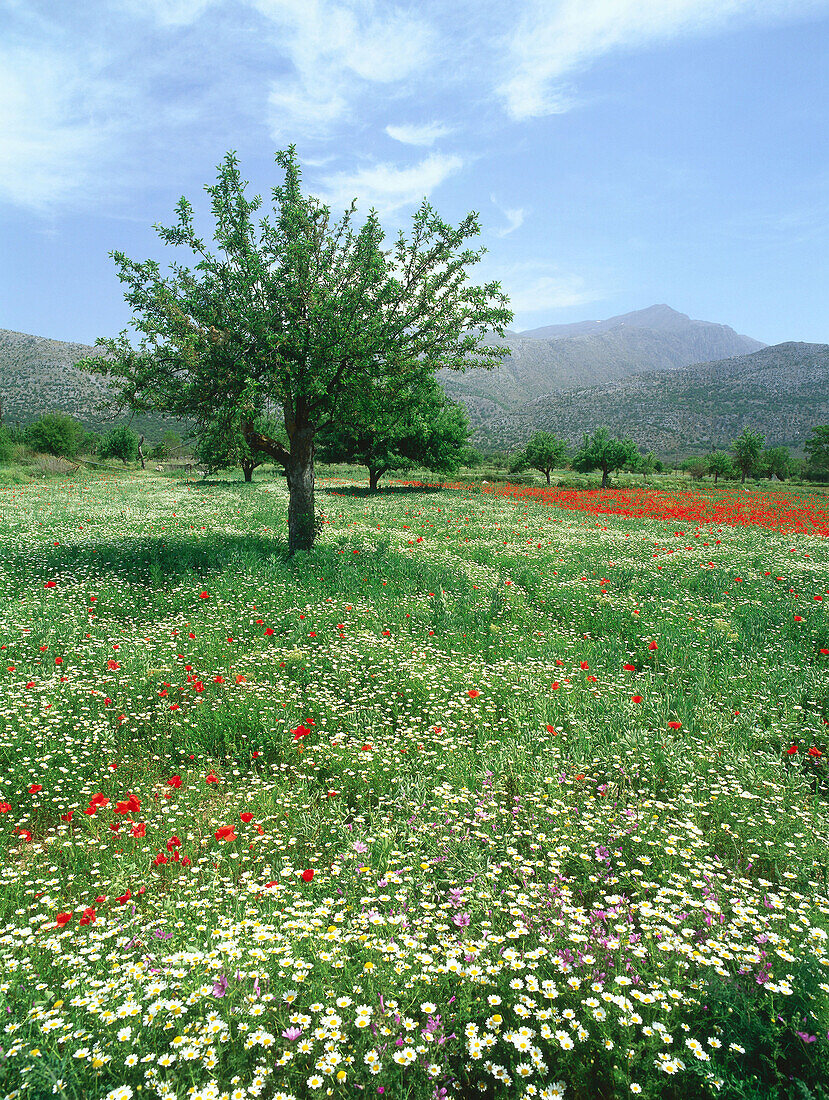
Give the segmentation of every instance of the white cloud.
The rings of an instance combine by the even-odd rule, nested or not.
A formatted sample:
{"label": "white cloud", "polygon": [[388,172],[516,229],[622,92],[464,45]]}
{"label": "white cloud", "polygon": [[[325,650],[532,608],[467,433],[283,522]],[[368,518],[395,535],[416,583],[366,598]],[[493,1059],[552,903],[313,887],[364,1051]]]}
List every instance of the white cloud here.
{"label": "white cloud", "polygon": [[70,58],[48,48],[18,48],[0,51],[0,196],[17,205],[40,210],[73,197],[94,183],[100,160],[112,135],[105,107],[114,97],[114,89],[88,75],[95,65],[91,59]]}
{"label": "white cloud", "polygon": [[390,10],[369,0],[353,0],[335,3],[330,0],[250,0],[254,7],[278,28],[280,53],[292,63],[294,74],[273,82],[269,99],[272,108],[270,123],[274,137],[322,136],[338,121],[349,116],[350,104],[366,83],[389,84],[405,80],[429,62],[433,34],[423,20],[398,9]]}
{"label": "white cloud", "polygon": [[431,146],[437,140],[451,133],[451,129],[440,122],[431,122],[419,125],[388,125],[385,129],[386,134],[398,142],[418,146]]}
{"label": "white cloud", "polygon": [[388,163],[379,164],[350,173],[339,173],[324,180],[320,198],[335,210],[348,207],[356,197],[359,209],[376,208],[381,215],[392,212],[403,206],[418,204],[446,179],[463,168],[463,159],[458,156],[433,154],[416,165],[402,168]]}
{"label": "white cloud", "polygon": [[215,0],[122,0],[122,6],[132,14],[151,18],[161,26],[170,27],[188,25],[195,22]]}
{"label": "white cloud", "polygon": [[578,306],[600,299],[603,295],[588,289],[583,278],[579,275],[560,273],[544,262],[530,261],[512,265],[501,265],[498,276],[503,289],[510,299],[510,307],[515,314]]}
{"label": "white cloud", "polygon": [[511,233],[522,225],[525,219],[525,210],[522,208],[505,208],[499,203],[494,195],[490,195],[491,200],[508,221],[507,226],[494,231],[498,237],[504,237]]}
{"label": "white cloud", "polygon": [[562,80],[607,53],[640,48],[684,36],[714,32],[735,22],[763,22],[798,16],[829,8],[828,0],[557,0],[532,0],[531,5],[519,23],[510,41],[508,63],[512,75],[497,88],[511,117],[518,120],[568,111],[573,102]]}

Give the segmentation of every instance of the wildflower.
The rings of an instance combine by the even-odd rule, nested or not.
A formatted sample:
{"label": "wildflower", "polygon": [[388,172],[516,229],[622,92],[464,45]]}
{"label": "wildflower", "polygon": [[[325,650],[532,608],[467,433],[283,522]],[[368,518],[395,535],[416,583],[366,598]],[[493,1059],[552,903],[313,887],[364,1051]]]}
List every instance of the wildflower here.
{"label": "wildflower", "polygon": [[237,839],[235,832],[235,825],[231,825],[220,827],[214,834],[216,840],[220,840],[231,841]]}
{"label": "wildflower", "polygon": [[314,876],[314,872],[313,869],[307,869],[302,871],[301,877],[303,881],[307,883],[311,882]]}

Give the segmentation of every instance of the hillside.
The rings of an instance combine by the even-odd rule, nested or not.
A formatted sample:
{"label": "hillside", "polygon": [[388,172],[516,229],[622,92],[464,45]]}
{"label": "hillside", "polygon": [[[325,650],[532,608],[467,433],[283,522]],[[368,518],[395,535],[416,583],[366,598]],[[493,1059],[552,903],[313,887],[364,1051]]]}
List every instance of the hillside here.
{"label": "hillside", "polygon": [[765,432],[767,444],[802,445],[814,425],[829,423],[829,345],[790,342],[761,349],[750,354],[673,370],[647,373],[602,385],[550,393],[528,403],[513,415],[494,418],[475,433],[478,445],[516,447],[537,429],[547,430],[577,443],[584,432],[606,424],[615,435],[630,435],[643,449],[671,459],[727,446],[746,426]]}
{"label": "hillside", "polygon": [[[117,413],[110,400],[110,386],[105,378],[77,370],[72,364],[83,356],[98,354],[99,350],[82,344],[63,342],[8,330],[0,330],[0,398],[2,402],[3,418],[6,423],[26,425],[46,412],[63,411],[71,414],[91,430],[105,433],[115,420],[126,420],[126,415]],[[179,427],[178,421],[143,414],[132,417],[132,427],[150,441],[158,440],[166,429]]]}
{"label": "hillside", "polygon": [[438,376],[449,396],[466,404],[473,425],[482,426],[550,392],[605,384],[655,370],[671,370],[704,361],[717,360],[763,348],[762,344],[723,325],[694,320],[662,305],[601,321],[592,321],[507,334],[504,339],[492,336],[492,342],[510,348],[510,356],[494,371],[441,372]]}

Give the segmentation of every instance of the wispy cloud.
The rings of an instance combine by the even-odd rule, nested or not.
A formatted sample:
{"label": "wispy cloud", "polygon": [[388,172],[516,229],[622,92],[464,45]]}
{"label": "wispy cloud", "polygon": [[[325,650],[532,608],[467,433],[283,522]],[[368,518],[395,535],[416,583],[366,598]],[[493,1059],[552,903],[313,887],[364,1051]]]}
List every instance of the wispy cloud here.
{"label": "wispy cloud", "polygon": [[525,210],[522,208],[506,208],[496,199],[495,195],[491,195],[490,199],[507,220],[507,226],[494,230],[495,234],[500,237],[504,237],[511,233],[522,225],[525,219]]}
{"label": "wispy cloud", "polygon": [[464,163],[460,156],[433,154],[418,164],[406,168],[383,162],[351,173],[345,172],[333,175],[324,180],[320,197],[335,210],[348,207],[355,197],[361,211],[373,206],[381,215],[390,213],[405,205],[418,204],[450,176],[460,171]]}
{"label": "wispy cloud", "polygon": [[430,122],[419,125],[388,125],[385,129],[386,134],[397,141],[406,144],[418,146],[432,146],[435,141],[451,133],[451,129],[442,123],[436,122]]}
{"label": "wispy cloud", "polygon": [[765,22],[828,10],[827,0],[557,0],[532,0],[511,37],[507,63],[510,74],[497,88],[509,116],[517,120],[569,111],[574,101],[564,80],[609,52],[634,50],[685,36],[707,34],[739,22]]}
{"label": "wispy cloud", "polygon": [[196,21],[216,0],[121,0],[120,6],[129,13],[151,19],[163,27],[184,26]]}
{"label": "wispy cloud", "polygon": [[64,201],[94,183],[97,162],[111,136],[112,127],[107,108],[118,95],[110,83],[93,75],[96,67],[94,58],[71,57],[48,47],[11,48],[0,51],[0,196],[17,205],[42,210],[54,203]]}
{"label": "wispy cloud", "polygon": [[294,72],[273,80],[269,97],[271,133],[277,140],[287,135],[321,137],[339,121],[350,117],[352,104],[367,84],[403,82],[429,61],[432,33],[424,20],[399,8],[389,9],[368,0],[333,3],[329,0],[251,0],[252,5],[278,29],[280,54],[288,60]]}
{"label": "wispy cloud", "polygon": [[511,265],[500,265],[498,276],[504,290],[510,298],[510,308],[517,314],[578,306],[604,298],[604,294],[588,288],[583,277],[575,274],[563,273],[543,261],[527,261]]}

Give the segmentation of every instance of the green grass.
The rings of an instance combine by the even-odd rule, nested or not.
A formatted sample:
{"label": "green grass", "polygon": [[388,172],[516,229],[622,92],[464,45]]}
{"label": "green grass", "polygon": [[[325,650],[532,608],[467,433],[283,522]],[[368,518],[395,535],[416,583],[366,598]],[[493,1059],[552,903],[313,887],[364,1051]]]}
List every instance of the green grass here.
{"label": "green grass", "polygon": [[254,484],[116,472],[0,489],[0,845],[0,1004],[4,1005],[0,1085],[8,1097],[325,1097],[697,1097],[826,1099],[829,1040],[829,786],[825,755],[829,715],[829,599],[828,540],[755,528],[688,529],[676,539],[674,522],[577,513],[476,492],[390,487],[373,497],[338,469],[318,483],[323,535],[312,553],[286,556],[284,481],[263,474]]}

